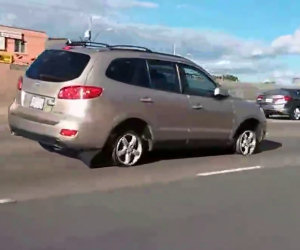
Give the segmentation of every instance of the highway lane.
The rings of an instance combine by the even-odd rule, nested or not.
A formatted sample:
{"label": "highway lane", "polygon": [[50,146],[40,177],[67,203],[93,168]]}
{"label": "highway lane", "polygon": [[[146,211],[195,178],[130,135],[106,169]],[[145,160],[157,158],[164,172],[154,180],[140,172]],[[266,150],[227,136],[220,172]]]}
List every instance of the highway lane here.
{"label": "highway lane", "polygon": [[163,152],[152,155],[148,163],[138,167],[127,169],[112,167],[90,169],[81,161],[45,151],[37,143],[18,137],[11,136],[6,126],[4,116],[0,122],[0,199],[11,198],[19,201],[31,199],[43,198],[96,191],[112,190],[118,188],[156,183],[166,183],[179,180],[194,178],[198,173],[246,167],[259,166],[267,168],[294,166],[296,162],[300,162],[299,145],[300,133],[300,123],[291,121],[273,120],[269,122],[269,134],[262,146],[262,152],[250,157],[244,157],[237,155],[231,155],[223,151],[200,150],[199,152]]}
{"label": "highway lane", "polygon": [[299,237],[300,229],[300,198],[299,194],[300,184],[300,169],[298,165],[293,167],[277,168],[268,168],[232,174],[196,178],[183,180],[167,184],[154,183],[148,186],[120,189],[108,192],[98,192],[28,201],[12,204],[0,205],[0,239],[1,249],[17,250],[52,249],[76,250],[82,249],[121,250],[151,250],[155,249],[164,250],[221,250],[298,250],[300,243]]}
{"label": "highway lane", "polygon": [[[152,155],[148,163],[137,167],[128,169],[113,167],[90,169],[81,161],[45,151],[37,143],[18,137],[10,136],[4,117],[0,118],[0,249],[18,250],[47,249],[125,249],[174,249],[217,250],[221,249],[298,250],[300,243],[299,237],[300,229],[299,211],[300,199],[298,193],[300,186],[300,156],[299,152],[300,122],[284,120],[268,120],[269,133],[266,140],[261,147],[261,152],[250,157],[228,154],[221,150],[204,150],[200,152],[163,152]],[[1,204],[7,198],[17,201],[15,203]],[[249,170],[235,173],[236,169]],[[218,175],[209,176],[212,171]]]}

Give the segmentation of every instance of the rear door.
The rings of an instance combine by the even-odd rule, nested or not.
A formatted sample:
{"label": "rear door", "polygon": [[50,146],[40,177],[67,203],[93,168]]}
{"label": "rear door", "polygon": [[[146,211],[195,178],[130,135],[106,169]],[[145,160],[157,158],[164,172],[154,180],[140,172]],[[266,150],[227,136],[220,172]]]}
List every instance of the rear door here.
{"label": "rear door", "polygon": [[88,71],[89,71],[88,66],[91,59],[89,55],[85,54],[62,50],[46,50],[36,59],[27,71],[24,78],[21,100],[22,106],[49,112],[53,110],[57,100],[58,93],[62,87],[73,85],[84,85]]}
{"label": "rear door", "polygon": [[156,60],[147,60],[151,83],[153,90],[150,97],[153,102],[151,107],[155,113],[156,119],[156,132],[157,136],[160,141],[170,142],[171,141],[186,144],[189,134],[188,122],[187,118],[188,102],[185,96],[181,94],[181,89],[179,81],[179,77],[177,67],[175,63],[166,61]]}
{"label": "rear door", "polygon": [[188,118],[190,130],[190,141],[201,142],[205,142],[224,141],[229,139],[232,130],[234,119],[234,115],[232,102],[230,98],[218,98],[214,97],[214,91],[217,86],[203,71],[195,67],[181,64],[180,66],[181,83],[182,81],[183,92],[186,96],[189,102]]}
{"label": "rear door", "polygon": [[[174,63],[154,60],[147,60],[139,58],[118,58],[112,60],[105,72],[107,80],[103,81],[105,90],[101,99],[103,103],[108,103],[113,112],[108,113],[108,119],[117,120],[121,120],[129,118],[139,118],[145,120],[151,126],[155,142],[163,142],[176,141],[185,142],[188,136],[187,120],[186,119],[188,103],[186,97],[180,94],[180,88],[176,66]],[[99,69],[99,77],[104,73]]]}

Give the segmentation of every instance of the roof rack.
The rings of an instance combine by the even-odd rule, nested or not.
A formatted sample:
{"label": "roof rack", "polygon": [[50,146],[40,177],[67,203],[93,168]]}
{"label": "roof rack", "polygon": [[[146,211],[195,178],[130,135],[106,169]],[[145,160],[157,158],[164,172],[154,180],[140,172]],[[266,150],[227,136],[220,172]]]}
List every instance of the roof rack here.
{"label": "roof rack", "polygon": [[74,41],[68,40],[66,43],[66,45],[71,46],[75,46],[92,47],[104,47],[109,48],[110,46],[110,45],[103,43],[94,42],[86,41]]}
{"label": "roof rack", "polygon": [[140,46],[128,45],[110,45],[109,48],[112,49],[128,49],[141,50],[147,52],[152,52],[151,50],[145,47]]}
{"label": "roof rack", "polygon": [[80,46],[85,47],[102,48],[106,48],[110,50],[127,50],[125,49],[131,50],[142,51],[156,54],[161,55],[185,59],[184,57],[178,55],[174,55],[160,52],[154,52],[151,50],[145,47],[140,46],[128,45],[111,45],[104,43],[93,42],[87,41],[72,41],[69,39],[66,43],[67,46]]}
{"label": "roof rack", "polygon": [[67,46],[74,46],[91,47],[104,47],[112,50],[115,49],[126,49],[141,50],[147,52],[152,52],[151,50],[145,47],[140,46],[128,45],[111,45],[104,43],[93,42],[87,41],[74,41],[68,40],[66,43]]}
{"label": "roof rack", "polygon": [[175,55],[161,52],[152,52],[159,55],[161,55],[173,57],[184,59],[185,59],[185,58],[179,55]]}

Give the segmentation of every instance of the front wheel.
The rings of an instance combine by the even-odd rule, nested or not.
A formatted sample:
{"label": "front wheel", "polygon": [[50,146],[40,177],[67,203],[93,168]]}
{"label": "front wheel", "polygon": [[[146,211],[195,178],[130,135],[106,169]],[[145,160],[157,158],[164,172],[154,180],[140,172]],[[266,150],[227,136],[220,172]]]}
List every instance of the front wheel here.
{"label": "front wheel", "polygon": [[255,151],[257,147],[258,143],[257,141],[257,137],[255,132],[251,130],[245,130],[237,137],[236,142],[235,148],[236,153],[241,154],[245,156],[252,155]]}
{"label": "front wheel", "polygon": [[145,148],[146,150],[145,144],[142,139],[140,135],[133,131],[128,131],[120,134],[113,143],[112,154],[112,159],[114,164],[120,166],[126,167],[130,167],[138,164],[141,160],[145,153]]}

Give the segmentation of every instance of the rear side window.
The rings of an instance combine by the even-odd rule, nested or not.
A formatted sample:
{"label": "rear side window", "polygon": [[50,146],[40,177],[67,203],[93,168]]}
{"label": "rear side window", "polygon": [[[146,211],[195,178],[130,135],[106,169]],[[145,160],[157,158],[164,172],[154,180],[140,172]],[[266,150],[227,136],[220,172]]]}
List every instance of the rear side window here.
{"label": "rear side window", "polygon": [[113,61],[109,66],[106,73],[106,76],[111,79],[128,84],[143,87],[148,87],[150,86],[149,81],[149,79],[147,71],[146,62],[144,59],[126,58],[121,58]]}
{"label": "rear side window", "polygon": [[152,87],[158,90],[160,90],[178,93],[180,92],[180,88],[178,78],[176,67],[174,63],[170,62],[161,61],[155,60],[148,60],[150,74]]}
{"label": "rear side window", "polygon": [[68,81],[78,78],[80,76],[90,60],[90,56],[85,54],[59,50],[46,50],[36,59],[26,72],[26,76],[33,79],[42,80],[53,82],[57,82]]}
{"label": "rear side window", "polygon": [[299,99],[300,94],[300,90],[296,89],[283,89],[286,91],[291,95],[295,97],[298,97]]}

